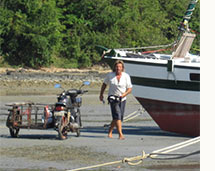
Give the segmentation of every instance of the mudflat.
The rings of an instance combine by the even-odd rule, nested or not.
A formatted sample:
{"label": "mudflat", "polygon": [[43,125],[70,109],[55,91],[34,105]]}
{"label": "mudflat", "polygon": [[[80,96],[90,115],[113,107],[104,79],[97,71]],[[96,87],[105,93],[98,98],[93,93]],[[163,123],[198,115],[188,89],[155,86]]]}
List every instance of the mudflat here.
{"label": "mudflat", "polygon": [[[74,71],[69,72],[51,73],[46,72],[37,74],[24,71],[8,73],[4,72],[0,73],[0,79],[5,84],[1,84],[0,99],[0,142],[1,146],[0,151],[0,170],[51,170],[68,170],[98,164],[115,161],[134,156],[141,155],[143,150],[147,153],[194,138],[162,131],[145,110],[140,116],[139,116],[127,122],[123,123],[123,132],[125,136],[125,140],[119,140],[117,132],[115,131],[112,139],[107,137],[107,128],[103,126],[110,123],[111,119],[110,108],[107,103],[104,104],[99,101],[99,91],[105,73],[88,71],[84,73],[76,72],[76,77]],[[5,103],[16,102],[31,101],[37,103],[47,103],[52,104],[56,102],[57,95],[62,90],[53,88],[55,83],[60,83],[66,88],[78,88],[84,80],[91,81],[91,85],[83,88],[89,90],[88,94],[82,96],[83,103],[81,109],[82,122],[83,126],[80,137],[76,137],[74,133],[69,133],[67,140],[58,140],[57,136],[57,132],[51,129],[47,130],[41,130],[21,129],[18,138],[11,138],[9,131],[5,124],[8,112]],[[165,160],[145,159],[142,164],[135,166],[131,166],[126,163],[117,164],[94,169],[102,171],[111,170],[125,170],[129,171],[144,170],[200,170],[200,155],[198,154],[185,158],[170,160]],[[142,107],[131,94],[127,99],[125,116],[126,116]],[[188,153],[199,150],[200,143],[172,152],[180,154]]]}

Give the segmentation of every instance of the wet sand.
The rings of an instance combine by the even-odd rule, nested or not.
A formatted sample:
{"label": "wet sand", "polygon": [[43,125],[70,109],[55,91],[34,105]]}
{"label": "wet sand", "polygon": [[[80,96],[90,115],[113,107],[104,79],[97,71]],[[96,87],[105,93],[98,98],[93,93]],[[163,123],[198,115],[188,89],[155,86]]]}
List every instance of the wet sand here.
{"label": "wet sand", "polygon": [[[11,138],[8,129],[5,125],[8,111],[4,104],[11,102],[16,102],[31,101],[37,103],[46,103],[53,104],[56,100],[56,95],[60,93],[60,89],[57,90],[53,88],[54,83],[61,83],[66,88],[73,86],[79,86],[83,80],[87,80],[87,76],[79,80],[58,80],[55,76],[53,81],[48,81],[48,83],[44,84],[45,79],[41,78],[40,80],[36,79],[28,79],[25,81],[18,81],[20,77],[16,79],[7,77],[4,74],[0,79],[4,80],[4,85],[1,85],[0,98],[0,142],[1,146],[0,153],[0,170],[23,170],[27,171],[32,170],[67,170],[91,165],[120,160],[126,157],[131,157],[141,155],[143,150],[147,153],[191,139],[192,137],[185,136],[167,132],[161,130],[148,114],[149,113],[145,112],[136,118],[123,124],[123,132],[125,136],[126,140],[119,140],[117,132],[115,131],[112,139],[107,138],[107,130],[104,125],[110,123],[111,119],[109,104],[102,104],[98,99],[98,91],[102,82],[101,77],[96,76],[98,79],[91,78],[92,82],[91,86],[86,88],[90,91],[82,97],[83,102],[81,109],[83,127],[81,130],[81,137],[76,137],[75,133],[69,133],[67,140],[62,141],[57,139],[57,132],[53,130],[35,130],[21,129],[18,138]],[[142,164],[135,166],[131,166],[125,163],[103,167],[94,170],[107,171],[111,170],[118,171],[122,170],[125,171],[160,170],[188,170],[192,171],[200,170],[200,155],[198,154],[186,158],[171,160],[161,160],[145,159]],[[127,100],[125,116],[137,110],[141,107],[133,96],[129,95]],[[173,153],[187,153],[199,150],[200,143],[179,150]]]}
{"label": "wet sand", "polygon": [[[129,122],[123,123],[123,132],[125,136],[126,140],[118,140],[118,135],[116,131],[115,132],[112,139],[107,138],[107,130],[103,126],[111,121],[109,105],[100,103],[98,99],[98,94],[87,94],[83,96],[83,105],[81,109],[83,126],[80,137],[76,137],[74,133],[69,133],[69,136],[67,140],[61,141],[57,139],[57,132],[53,130],[33,130],[21,129],[19,133],[19,138],[11,138],[8,129],[5,125],[6,119],[6,111],[4,105],[5,103],[17,101],[26,101],[30,100],[36,102],[45,102],[54,103],[56,100],[56,95],[47,95],[43,96],[39,95],[29,96],[1,96],[1,109],[0,139],[1,149],[0,170],[62,170],[71,169],[123,159],[125,157],[129,157],[141,155],[143,149],[147,153],[190,139],[192,137],[188,137],[166,132],[161,130],[146,112],[140,116]],[[126,164],[114,165],[102,168],[97,170],[166,170],[199,170],[200,164],[200,155],[195,155],[187,158],[172,160],[159,160],[145,159],[142,165],[134,166],[130,166]],[[126,111],[126,115],[131,113],[141,107],[132,95],[128,96]],[[186,153],[195,151],[199,149],[199,143],[176,152],[181,153]]]}

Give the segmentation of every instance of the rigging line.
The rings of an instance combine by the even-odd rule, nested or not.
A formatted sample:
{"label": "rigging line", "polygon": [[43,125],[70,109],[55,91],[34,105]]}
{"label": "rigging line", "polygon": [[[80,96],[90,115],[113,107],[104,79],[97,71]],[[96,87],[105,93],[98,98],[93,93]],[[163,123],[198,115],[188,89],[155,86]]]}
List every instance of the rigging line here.
{"label": "rigging line", "polygon": [[144,49],[157,48],[164,47],[168,47],[173,45],[177,42],[175,40],[174,42],[166,45],[161,45],[151,46],[143,47],[129,48],[119,48],[114,50],[131,50]]}

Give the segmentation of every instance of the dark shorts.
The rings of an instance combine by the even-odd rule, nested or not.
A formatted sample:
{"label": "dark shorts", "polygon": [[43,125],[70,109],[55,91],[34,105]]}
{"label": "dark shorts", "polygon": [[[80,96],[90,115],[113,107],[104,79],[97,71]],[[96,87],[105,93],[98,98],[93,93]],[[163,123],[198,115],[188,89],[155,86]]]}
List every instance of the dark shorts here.
{"label": "dark shorts", "polygon": [[126,102],[126,100],[123,101],[118,103],[113,102],[115,103],[110,103],[110,104],[112,115],[113,120],[119,120],[123,121],[124,114]]}

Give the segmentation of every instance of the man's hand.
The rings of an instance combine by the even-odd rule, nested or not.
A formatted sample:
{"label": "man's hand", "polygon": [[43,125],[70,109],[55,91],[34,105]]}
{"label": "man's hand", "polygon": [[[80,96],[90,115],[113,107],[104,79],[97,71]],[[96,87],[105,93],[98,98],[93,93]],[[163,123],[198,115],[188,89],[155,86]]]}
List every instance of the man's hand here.
{"label": "man's hand", "polygon": [[105,83],[103,83],[100,91],[100,97],[99,95],[100,102],[101,100],[104,104],[104,96],[103,95],[105,90],[107,86]]}
{"label": "man's hand", "polygon": [[120,97],[122,98],[126,96],[131,93],[132,89],[133,88],[128,88],[125,93],[123,93]]}
{"label": "man's hand", "polygon": [[101,93],[99,97],[100,101],[103,101],[104,99],[103,93],[102,95]]}

